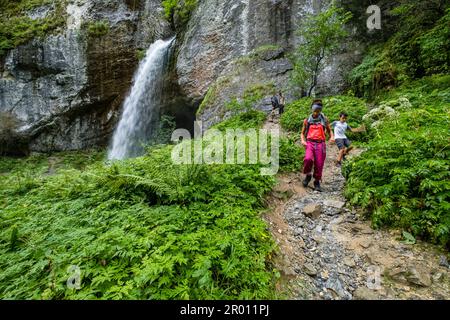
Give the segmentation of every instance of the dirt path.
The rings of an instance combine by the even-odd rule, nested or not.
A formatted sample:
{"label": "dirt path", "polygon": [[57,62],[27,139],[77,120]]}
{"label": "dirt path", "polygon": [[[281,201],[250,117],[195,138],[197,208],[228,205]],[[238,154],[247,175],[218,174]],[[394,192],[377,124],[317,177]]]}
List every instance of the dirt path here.
{"label": "dirt path", "polygon": [[[346,206],[346,201],[342,194],[345,182],[340,170],[333,162],[338,152],[335,144],[327,147],[327,158],[322,185],[324,192],[320,193],[302,187],[300,174],[281,175],[270,199],[271,210],[265,217],[280,249],[275,262],[282,273],[278,289],[289,299],[450,299],[450,270],[445,252],[440,252],[437,247],[419,242],[413,246],[401,243],[400,231],[373,230],[369,221],[365,221],[360,214],[350,207]],[[266,123],[264,127],[268,129],[276,127],[278,123]],[[354,156],[362,151],[355,149]]]}

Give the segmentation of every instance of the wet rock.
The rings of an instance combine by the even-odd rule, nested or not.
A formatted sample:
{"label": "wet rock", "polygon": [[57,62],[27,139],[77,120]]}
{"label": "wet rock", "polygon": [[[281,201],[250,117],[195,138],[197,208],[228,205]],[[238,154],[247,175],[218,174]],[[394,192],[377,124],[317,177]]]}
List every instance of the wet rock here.
{"label": "wet rock", "polygon": [[353,293],[353,298],[356,300],[379,300],[380,298],[377,294],[377,293],[370,289],[366,287],[358,287]]}
{"label": "wet rock", "polygon": [[317,204],[310,204],[308,205],[307,205],[303,208],[302,213],[309,217],[313,219],[315,219],[319,218],[322,212],[322,206]]}

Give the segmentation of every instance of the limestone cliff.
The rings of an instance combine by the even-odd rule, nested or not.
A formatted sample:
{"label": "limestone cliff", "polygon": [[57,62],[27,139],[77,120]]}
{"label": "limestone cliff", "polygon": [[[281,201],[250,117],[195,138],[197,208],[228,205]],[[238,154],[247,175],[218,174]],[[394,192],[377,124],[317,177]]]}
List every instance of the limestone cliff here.
{"label": "limestone cliff", "polygon": [[[65,14],[66,25],[42,39],[35,39],[8,52],[3,62],[0,76],[0,112],[14,116],[16,121],[15,135],[10,138],[11,149],[17,149],[19,145],[22,152],[80,149],[107,144],[118,117],[121,105],[125,95],[129,89],[133,74],[138,62],[137,53],[138,49],[146,49],[154,40],[170,35],[171,30],[163,15],[160,0],[148,0],[144,1],[122,0],[107,1],[103,0],[87,1],[79,0],[67,2]],[[41,16],[50,13],[53,7],[45,6],[32,11],[41,12]],[[108,26],[103,33],[96,33],[95,23],[101,23]]]}

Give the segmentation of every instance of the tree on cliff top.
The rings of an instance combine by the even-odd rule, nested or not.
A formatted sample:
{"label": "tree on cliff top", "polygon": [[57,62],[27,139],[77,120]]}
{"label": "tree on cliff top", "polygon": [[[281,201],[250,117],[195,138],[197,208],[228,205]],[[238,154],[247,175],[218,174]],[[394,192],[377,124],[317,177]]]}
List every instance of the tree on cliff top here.
{"label": "tree on cliff top", "polygon": [[315,15],[308,16],[297,32],[302,37],[302,41],[295,51],[292,58],[294,67],[291,77],[294,85],[299,87],[310,96],[317,85],[319,73],[324,69],[326,60],[341,46],[342,41],[349,35],[345,29],[345,25],[351,18],[351,13],[332,5],[327,10]]}

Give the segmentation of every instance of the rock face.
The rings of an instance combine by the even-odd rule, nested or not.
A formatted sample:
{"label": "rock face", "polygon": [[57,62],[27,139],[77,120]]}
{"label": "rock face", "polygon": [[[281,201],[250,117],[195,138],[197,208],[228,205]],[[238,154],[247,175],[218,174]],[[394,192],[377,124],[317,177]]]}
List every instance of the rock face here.
{"label": "rock face", "polygon": [[[0,113],[9,114],[16,118],[16,136],[11,139],[21,142],[24,154],[28,151],[47,151],[80,149],[107,144],[118,118],[119,110],[125,95],[129,89],[133,74],[138,62],[136,51],[140,48],[145,48],[156,39],[170,34],[170,29],[164,18],[159,0],[133,1],[125,0],[103,1],[73,1],[66,7],[67,19],[67,26],[43,39],[35,39],[10,51],[4,59],[0,75]],[[106,20],[110,30],[105,34],[99,35],[89,34],[83,24]],[[45,10],[33,10],[41,14],[47,14]],[[17,143],[12,146],[17,149]]]}
{"label": "rock face", "polygon": [[[277,88],[283,88],[287,86],[289,81],[289,73],[292,69],[292,65],[289,60],[285,57],[285,49],[274,47],[267,47],[237,59],[230,63],[221,73],[218,79],[212,84],[197,113],[197,120],[202,121],[204,130],[208,128],[220,121],[229,117],[234,113],[227,108],[227,104],[232,100],[237,98],[239,103],[246,99],[256,97],[252,102],[252,108],[267,112],[271,110],[271,103],[270,98]],[[287,93],[287,99],[291,98],[291,94]]]}

